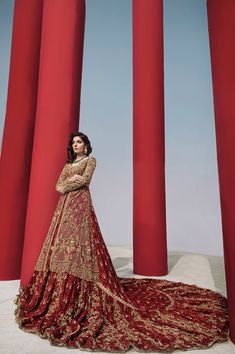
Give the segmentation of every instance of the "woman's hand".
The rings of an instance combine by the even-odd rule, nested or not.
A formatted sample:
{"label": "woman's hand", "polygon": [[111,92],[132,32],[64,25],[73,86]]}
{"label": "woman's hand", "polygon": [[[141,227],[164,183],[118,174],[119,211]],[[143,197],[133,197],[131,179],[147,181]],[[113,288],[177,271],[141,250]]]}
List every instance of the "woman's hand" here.
{"label": "woman's hand", "polygon": [[69,181],[78,182],[79,183],[83,181],[83,177],[77,174],[75,174],[68,179]]}

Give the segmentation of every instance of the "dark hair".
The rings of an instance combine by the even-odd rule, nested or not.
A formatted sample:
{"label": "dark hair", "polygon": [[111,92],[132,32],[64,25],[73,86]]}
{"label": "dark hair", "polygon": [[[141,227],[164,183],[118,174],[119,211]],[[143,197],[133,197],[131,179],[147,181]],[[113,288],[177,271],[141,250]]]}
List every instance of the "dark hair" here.
{"label": "dark hair", "polygon": [[71,132],[69,138],[69,140],[67,148],[67,163],[72,163],[76,157],[72,147],[73,139],[76,135],[77,136],[81,137],[87,149],[87,151],[86,155],[89,156],[89,155],[92,151],[92,149],[91,144],[89,139],[86,135],[81,132]]}

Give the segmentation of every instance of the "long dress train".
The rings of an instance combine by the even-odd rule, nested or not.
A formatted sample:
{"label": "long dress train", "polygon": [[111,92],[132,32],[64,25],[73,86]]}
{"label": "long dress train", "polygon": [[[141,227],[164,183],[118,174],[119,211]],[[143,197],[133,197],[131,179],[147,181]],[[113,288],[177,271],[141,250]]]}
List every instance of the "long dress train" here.
{"label": "long dress train", "polygon": [[[103,239],[93,207],[89,186],[96,164],[96,157],[87,157],[77,163],[66,163],[55,187],[61,194],[45,240],[28,286],[20,286],[15,299],[15,318],[20,329],[34,333],[49,340],[52,345],[69,347],[90,351],[124,352],[131,348],[141,352],[168,352],[178,349],[184,350],[210,347],[213,343],[227,341],[229,332],[228,322],[227,299],[218,292],[179,282],[147,278],[139,279],[118,277]],[[83,176],[82,182],[72,182],[67,179],[75,173]]]}

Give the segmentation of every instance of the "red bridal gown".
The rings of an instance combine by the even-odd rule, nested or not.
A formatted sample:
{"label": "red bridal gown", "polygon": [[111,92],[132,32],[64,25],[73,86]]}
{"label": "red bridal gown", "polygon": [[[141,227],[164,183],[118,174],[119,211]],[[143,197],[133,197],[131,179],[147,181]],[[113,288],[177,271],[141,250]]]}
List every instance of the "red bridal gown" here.
{"label": "red bridal gown", "polygon": [[[72,164],[66,163],[55,187],[61,194],[53,218],[30,281],[26,287],[19,286],[19,291],[14,300],[16,321],[22,330],[34,333],[49,340],[52,345],[74,348],[90,351],[124,352],[133,347],[137,351],[155,352],[172,351],[176,349],[184,350],[210,347],[213,343],[226,341],[228,337],[228,323],[227,300],[220,293],[193,285],[189,285],[179,282],[147,278],[121,278],[117,276],[101,233],[93,206],[89,188],[90,181],[96,166],[96,157],[86,157],[79,162]],[[79,183],[67,180],[75,173],[83,176],[83,181]]]}

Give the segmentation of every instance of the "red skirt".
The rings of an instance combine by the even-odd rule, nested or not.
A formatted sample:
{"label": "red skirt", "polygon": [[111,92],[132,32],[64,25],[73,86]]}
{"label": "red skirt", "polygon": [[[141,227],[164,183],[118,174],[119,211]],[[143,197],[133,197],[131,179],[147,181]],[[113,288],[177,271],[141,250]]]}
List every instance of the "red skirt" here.
{"label": "red skirt", "polygon": [[29,284],[25,287],[21,286],[15,300],[15,319],[21,329],[38,335],[49,340],[52,345],[69,347],[89,351],[124,352],[132,348],[141,352],[169,352],[175,350],[204,349],[209,347],[215,343],[227,341],[229,334],[227,299],[217,292],[194,285],[189,285],[179,282],[147,278],[140,279],[132,278],[121,278],[117,276],[107,249],[101,234],[92,203],[89,189],[82,187],[80,191],[74,191],[60,197],[52,222]]}

